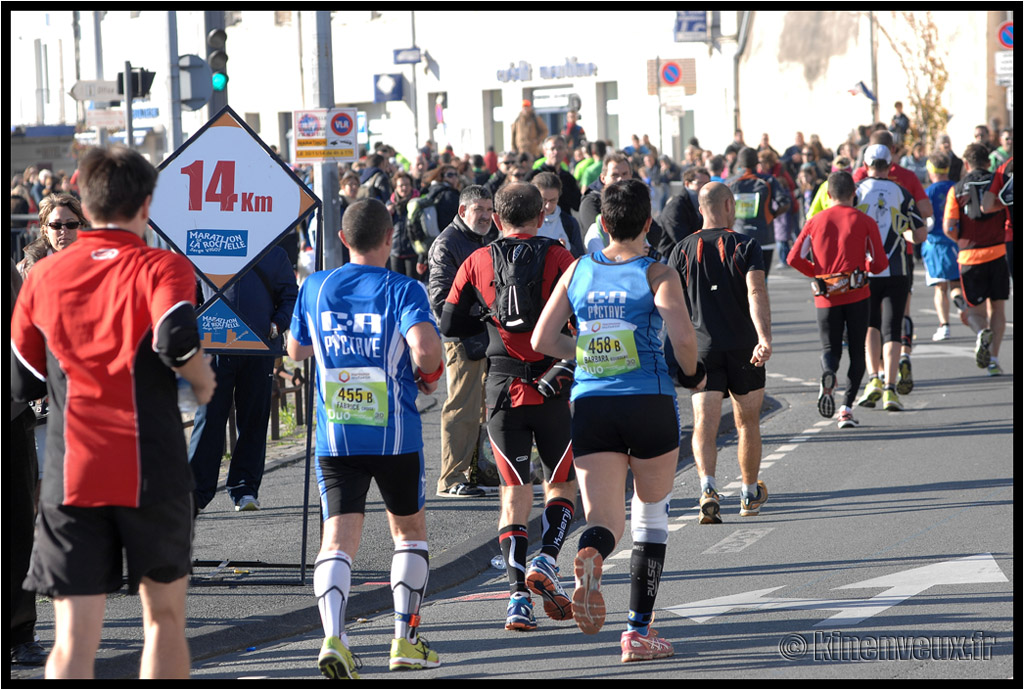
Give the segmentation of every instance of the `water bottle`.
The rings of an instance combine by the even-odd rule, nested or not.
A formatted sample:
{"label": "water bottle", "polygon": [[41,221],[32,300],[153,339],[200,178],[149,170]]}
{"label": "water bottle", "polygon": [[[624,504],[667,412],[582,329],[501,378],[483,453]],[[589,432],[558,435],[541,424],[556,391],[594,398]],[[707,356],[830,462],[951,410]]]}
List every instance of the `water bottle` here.
{"label": "water bottle", "polygon": [[492,567],[499,570],[504,571],[506,567],[504,556],[500,554],[492,558],[490,562]]}
{"label": "water bottle", "polygon": [[562,359],[555,363],[539,378],[534,382],[538,390],[545,398],[551,398],[559,396],[563,391],[572,386],[576,364],[575,360],[566,360]]}
{"label": "water bottle", "polygon": [[177,392],[178,406],[181,414],[190,416],[194,415],[198,407],[198,402],[192,385],[184,378],[179,375],[176,376],[177,382]]}

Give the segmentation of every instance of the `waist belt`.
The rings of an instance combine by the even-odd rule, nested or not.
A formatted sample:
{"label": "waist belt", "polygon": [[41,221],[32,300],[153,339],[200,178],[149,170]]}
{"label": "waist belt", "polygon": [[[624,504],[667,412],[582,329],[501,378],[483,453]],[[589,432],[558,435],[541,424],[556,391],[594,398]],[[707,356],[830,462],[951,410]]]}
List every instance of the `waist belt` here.
{"label": "waist belt", "polygon": [[555,358],[545,358],[536,362],[528,362],[510,357],[498,356],[491,356],[489,360],[489,374],[517,377],[531,383],[549,369]]}
{"label": "waist belt", "polygon": [[831,297],[840,295],[866,286],[866,274],[859,268],[852,271],[814,277],[811,283],[812,293],[816,296]]}

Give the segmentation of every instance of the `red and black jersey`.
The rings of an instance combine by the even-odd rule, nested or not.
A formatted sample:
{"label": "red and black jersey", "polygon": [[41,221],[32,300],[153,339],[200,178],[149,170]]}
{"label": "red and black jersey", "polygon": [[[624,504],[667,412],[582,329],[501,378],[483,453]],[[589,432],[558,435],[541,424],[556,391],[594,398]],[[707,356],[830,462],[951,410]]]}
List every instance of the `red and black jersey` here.
{"label": "red and black jersey", "polygon": [[[856,269],[875,274],[881,273],[889,265],[877,224],[870,216],[850,206],[835,205],[810,218],[795,241],[787,259],[788,265],[810,277],[818,277],[842,273],[849,273]],[[866,299],[870,296],[870,287],[866,286],[830,297],[822,295],[815,296],[816,307],[838,306]]]}
{"label": "red and black jersey", "polygon": [[74,245],[35,264],[18,298],[12,322],[12,392],[18,400],[50,395],[45,468],[41,499],[48,503],[84,507],[113,506],[140,507],[193,490],[177,401],[175,374],[169,367],[183,365],[200,348],[194,311],[195,277],[191,264],[181,255],[147,246],[139,236],[124,230],[107,228],[81,232]]}
{"label": "red and black jersey", "polygon": [[[486,309],[495,302],[494,267],[490,249],[485,247],[472,253],[459,269],[447,298],[442,318],[441,331],[447,335],[452,335],[445,329],[453,314],[463,318],[469,316],[477,305]],[[500,328],[490,319],[487,326],[491,335],[487,353],[489,357],[508,357],[529,363],[543,361],[547,357],[533,349],[530,343],[532,332],[513,333]],[[546,302],[559,278],[574,261],[572,254],[561,246],[553,245],[547,250],[542,276],[541,298]],[[508,393],[513,407],[518,405],[541,404],[546,400],[535,388],[518,379],[511,382]],[[507,237],[518,239],[529,239],[530,235],[514,234]]]}

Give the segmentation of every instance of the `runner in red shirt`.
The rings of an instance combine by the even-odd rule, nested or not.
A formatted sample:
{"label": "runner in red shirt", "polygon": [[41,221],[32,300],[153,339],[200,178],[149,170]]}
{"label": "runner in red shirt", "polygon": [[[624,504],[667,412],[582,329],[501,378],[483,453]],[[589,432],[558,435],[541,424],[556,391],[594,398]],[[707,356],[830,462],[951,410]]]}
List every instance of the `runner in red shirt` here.
{"label": "runner in red shirt", "polygon": [[889,265],[876,221],[855,208],[856,187],[850,174],[844,171],[836,171],[828,177],[828,194],[835,204],[811,218],[804,226],[787,258],[789,266],[814,279],[812,283],[822,346],[822,374],[818,400],[819,413],[826,418],[832,417],[835,409],[833,394],[836,384],[836,373],[842,356],[844,328],[848,333],[850,356],[844,402],[839,411],[838,428],[852,428],[858,425],[851,412],[866,366],[864,354],[870,304],[866,273],[880,273]]}

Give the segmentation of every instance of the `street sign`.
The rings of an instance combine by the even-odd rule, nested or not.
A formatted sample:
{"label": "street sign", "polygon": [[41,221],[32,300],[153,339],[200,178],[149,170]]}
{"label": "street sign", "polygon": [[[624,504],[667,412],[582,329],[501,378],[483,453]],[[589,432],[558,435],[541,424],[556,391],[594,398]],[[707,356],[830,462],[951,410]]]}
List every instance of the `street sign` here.
{"label": "street sign", "polygon": [[101,101],[120,101],[124,99],[123,94],[118,92],[118,82],[114,80],[83,80],[75,83],[69,92],[73,99],[77,101],[88,101],[92,100]]}
{"label": "street sign", "polygon": [[337,162],[353,162],[357,160],[358,149],[355,128],[357,121],[357,108],[336,108],[294,111],[293,118],[295,125],[294,138],[295,154],[294,159],[298,162],[307,163],[332,161]]}
{"label": "street sign", "polygon": [[150,224],[173,248],[187,257],[209,284],[222,291],[310,213],[318,200],[290,170],[229,107],[225,108],[159,166],[161,172],[150,210]]}
{"label": "street sign", "polygon": [[1010,50],[1013,48],[1013,21],[1008,21],[999,26],[997,33],[997,37],[998,41],[1003,48]]}
{"label": "street sign", "polygon": [[419,47],[413,47],[411,48],[394,50],[394,64],[418,64],[421,60],[421,53]]}
{"label": "street sign", "polygon": [[661,79],[663,85],[671,87],[680,85],[680,81],[682,76],[679,64],[673,61],[662,63],[660,75]]}
{"label": "street sign", "polygon": [[90,128],[119,129],[123,129],[125,125],[125,116],[123,110],[105,109],[90,109],[86,111],[86,126]]}
{"label": "street sign", "polygon": [[997,76],[1012,76],[1013,72],[1013,51],[1009,50],[1005,51],[999,51],[995,52],[995,68]]}
{"label": "street sign", "polygon": [[677,16],[674,31],[674,38],[675,42],[680,42],[703,41],[707,40],[707,18],[706,11],[700,10],[692,10],[688,11],[677,11]]}

